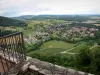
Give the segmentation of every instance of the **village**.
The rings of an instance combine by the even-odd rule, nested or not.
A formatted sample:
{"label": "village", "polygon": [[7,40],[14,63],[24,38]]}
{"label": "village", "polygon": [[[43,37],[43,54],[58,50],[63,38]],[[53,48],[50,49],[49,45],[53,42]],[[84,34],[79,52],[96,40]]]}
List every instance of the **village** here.
{"label": "village", "polygon": [[83,26],[71,26],[58,24],[57,25],[45,27],[44,30],[42,29],[43,30],[39,29],[39,26],[36,30],[36,35],[34,36],[30,34],[29,37],[25,38],[25,41],[28,42],[32,42],[36,43],[37,41],[41,41],[42,40],[43,41],[48,40],[52,37],[53,37],[69,40],[80,41],[81,40],[88,37],[90,38],[94,38],[96,36],[96,32],[100,31],[99,30],[98,28],[91,28]]}

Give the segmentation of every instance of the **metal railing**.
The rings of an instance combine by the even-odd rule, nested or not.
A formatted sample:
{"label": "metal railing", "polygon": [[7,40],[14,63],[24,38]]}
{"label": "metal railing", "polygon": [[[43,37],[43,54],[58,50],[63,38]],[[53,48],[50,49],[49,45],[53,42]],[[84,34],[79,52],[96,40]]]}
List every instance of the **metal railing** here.
{"label": "metal railing", "polygon": [[1,65],[0,69],[1,73],[3,73],[5,75],[9,72],[9,70],[20,64],[24,62],[26,58],[25,51],[24,43],[23,38],[23,33],[22,32],[18,32],[6,31],[0,31],[0,65]]}

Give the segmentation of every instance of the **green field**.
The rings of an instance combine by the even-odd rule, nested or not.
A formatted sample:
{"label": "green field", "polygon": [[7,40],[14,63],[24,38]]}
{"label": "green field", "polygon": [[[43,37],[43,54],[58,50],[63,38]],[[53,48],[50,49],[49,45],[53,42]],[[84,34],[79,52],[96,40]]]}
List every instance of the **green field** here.
{"label": "green field", "polygon": [[66,42],[53,40],[54,41],[50,41],[43,44],[40,48],[40,50],[32,51],[27,54],[29,55],[33,55],[34,53],[45,54],[59,54],[59,53],[67,50],[75,46],[75,44],[67,43]]}
{"label": "green field", "polygon": [[86,42],[81,42],[81,43],[77,45],[77,46],[67,52],[74,53],[79,53],[82,48],[83,50],[86,46]]}
{"label": "green field", "polygon": [[38,55],[43,56],[41,55],[46,56],[50,56],[56,54],[60,54],[62,56],[72,56],[78,54],[83,47],[84,49],[87,45],[86,46],[86,42],[82,42],[74,44],[65,42],[64,41],[60,41],[52,40],[53,41],[49,41],[45,43],[41,46],[39,50],[32,51],[27,53],[27,55],[34,57],[34,55]]}
{"label": "green field", "polygon": [[53,48],[57,48],[68,49],[74,46],[76,44],[67,43],[63,41],[59,41],[53,40],[54,41],[50,41],[43,44],[40,48],[42,49]]}
{"label": "green field", "polygon": [[[27,53],[27,55],[32,57],[35,58],[39,59],[43,61],[47,61],[48,62],[57,64],[62,66],[69,67],[67,66],[73,67],[74,65],[72,63],[74,59],[74,56],[75,58],[76,54],[65,53],[61,53],[65,51],[66,53],[67,51],[67,50],[78,47],[79,43],[78,45],[76,44],[68,43],[63,41],[59,41],[53,40],[51,41],[45,42],[40,48],[39,50],[32,51]],[[74,51],[77,49],[75,49],[73,52],[73,53],[77,51]]]}

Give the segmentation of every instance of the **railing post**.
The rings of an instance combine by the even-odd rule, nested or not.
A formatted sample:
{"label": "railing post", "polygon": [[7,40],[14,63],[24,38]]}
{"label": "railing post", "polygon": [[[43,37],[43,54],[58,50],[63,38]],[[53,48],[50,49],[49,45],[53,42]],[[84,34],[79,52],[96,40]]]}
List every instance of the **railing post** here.
{"label": "railing post", "polygon": [[24,41],[23,34],[21,31],[22,42],[24,53],[24,57],[26,61],[26,49],[24,45]]}

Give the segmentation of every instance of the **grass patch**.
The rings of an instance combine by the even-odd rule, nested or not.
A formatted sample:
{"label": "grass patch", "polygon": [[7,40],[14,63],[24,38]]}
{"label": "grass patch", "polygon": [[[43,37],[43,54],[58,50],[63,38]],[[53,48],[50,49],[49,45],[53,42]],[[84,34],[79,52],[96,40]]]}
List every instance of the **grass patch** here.
{"label": "grass patch", "polygon": [[78,44],[75,48],[67,52],[75,53],[79,53],[82,48],[86,47],[86,43],[82,42],[83,43]]}
{"label": "grass patch", "polygon": [[74,46],[76,44],[67,43],[63,41],[59,41],[53,40],[54,41],[50,41],[43,44],[40,48],[41,49],[53,48],[57,48],[68,49]]}

